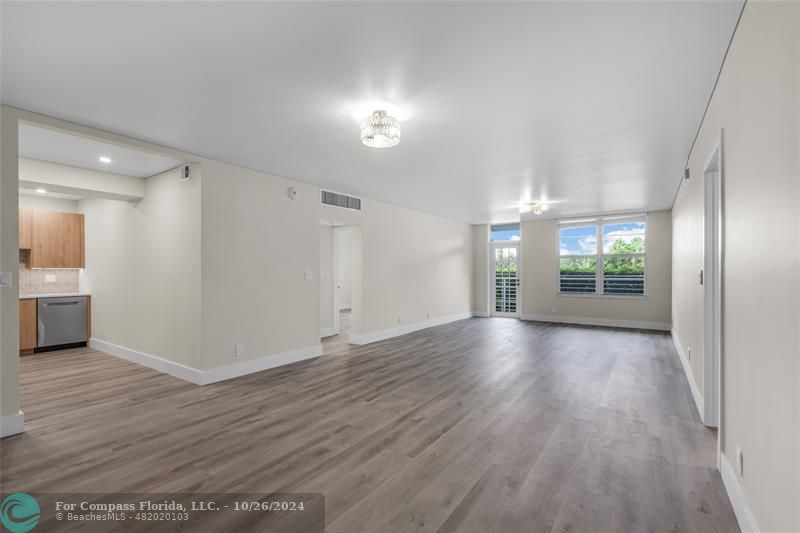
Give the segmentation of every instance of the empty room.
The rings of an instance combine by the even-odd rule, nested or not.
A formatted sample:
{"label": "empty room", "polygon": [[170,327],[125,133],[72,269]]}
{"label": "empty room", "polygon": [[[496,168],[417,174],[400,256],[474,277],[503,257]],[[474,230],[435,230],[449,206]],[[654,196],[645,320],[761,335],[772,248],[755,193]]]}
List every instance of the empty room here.
{"label": "empty room", "polygon": [[800,533],[800,4],[790,1],[234,1],[0,1],[0,531],[344,533],[727,532]]}

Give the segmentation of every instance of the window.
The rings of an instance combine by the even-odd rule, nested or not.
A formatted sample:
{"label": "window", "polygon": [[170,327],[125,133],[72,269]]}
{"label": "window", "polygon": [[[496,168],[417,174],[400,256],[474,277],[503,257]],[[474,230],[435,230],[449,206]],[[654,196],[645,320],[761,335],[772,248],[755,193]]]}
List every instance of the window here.
{"label": "window", "polygon": [[500,241],[520,241],[520,223],[512,223],[510,224],[497,224],[491,226],[490,240],[493,242]]}
{"label": "window", "polygon": [[646,238],[646,219],[642,216],[619,216],[570,221],[562,221],[559,225],[559,293],[564,294],[604,295],[623,296],[643,296],[645,292]]}

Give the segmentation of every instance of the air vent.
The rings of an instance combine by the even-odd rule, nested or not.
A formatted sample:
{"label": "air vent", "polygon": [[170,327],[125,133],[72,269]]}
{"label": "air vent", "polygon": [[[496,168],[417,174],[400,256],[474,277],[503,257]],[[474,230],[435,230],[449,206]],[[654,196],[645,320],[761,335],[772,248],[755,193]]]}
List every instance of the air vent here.
{"label": "air vent", "polygon": [[321,203],[325,205],[347,209],[358,211],[361,211],[361,198],[350,196],[330,191],[321,190]]}

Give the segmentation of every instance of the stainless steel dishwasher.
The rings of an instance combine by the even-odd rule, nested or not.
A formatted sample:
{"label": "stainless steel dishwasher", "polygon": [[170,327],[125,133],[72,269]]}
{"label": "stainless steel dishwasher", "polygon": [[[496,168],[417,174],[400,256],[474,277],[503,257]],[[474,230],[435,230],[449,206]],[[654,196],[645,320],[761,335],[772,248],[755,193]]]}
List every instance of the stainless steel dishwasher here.
{"label": "stainless steel dishwasher", "polygon": [[87,296],[78,296],[76,297],[51,297],[38,299],[38,347],[45,347],[86,342],[88,318],[87,313]]}

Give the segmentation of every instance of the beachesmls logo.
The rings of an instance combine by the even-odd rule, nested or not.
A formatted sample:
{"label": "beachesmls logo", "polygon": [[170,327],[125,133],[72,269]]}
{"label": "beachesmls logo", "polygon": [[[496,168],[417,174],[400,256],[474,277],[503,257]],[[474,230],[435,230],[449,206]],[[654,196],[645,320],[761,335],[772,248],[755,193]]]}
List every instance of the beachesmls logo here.
{"label": "beachesmls logo", "polygon": [[36,500],[31,496],[25,493],[13,493],[6,497],[0,505],[0,520],[5,528],[14,533],[26,533],[32,530],[37,525],[40,518],[40,508]]}

